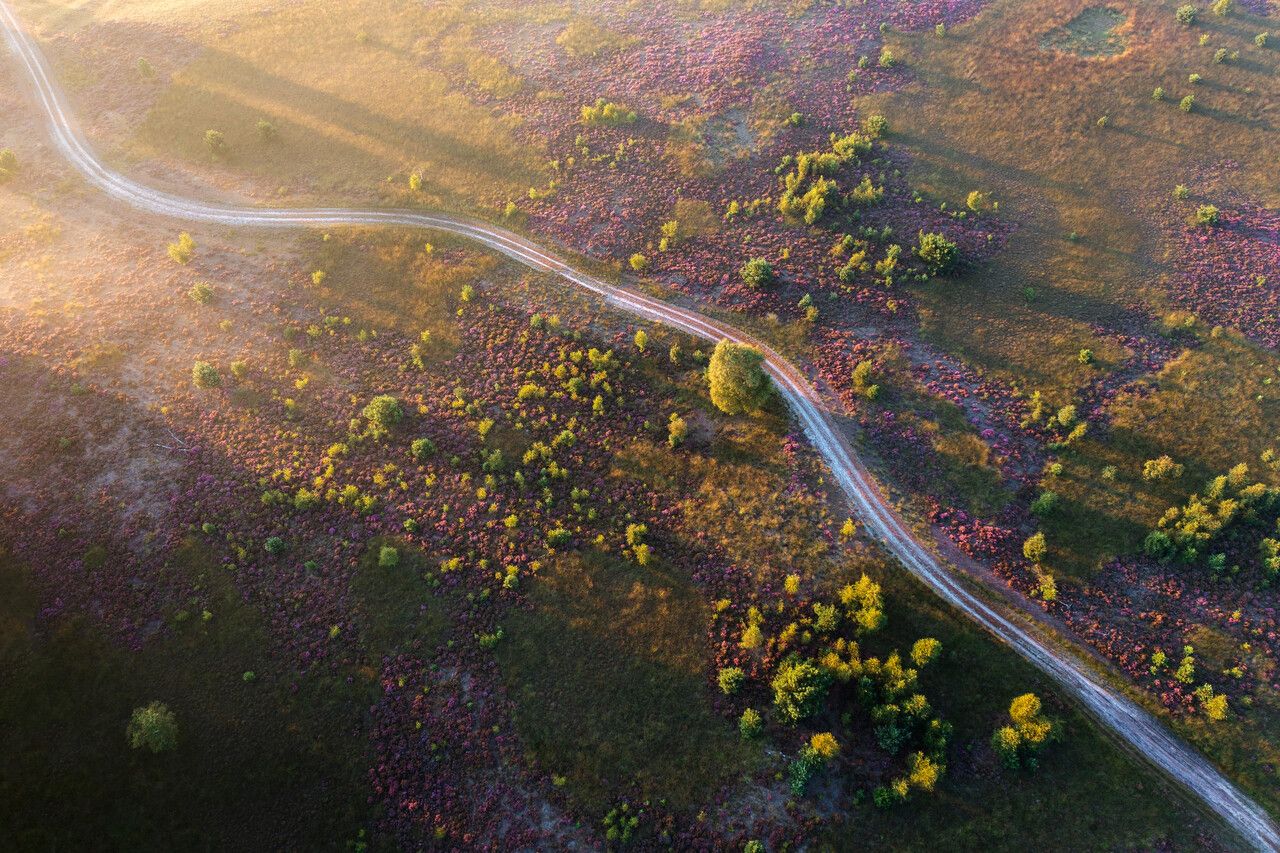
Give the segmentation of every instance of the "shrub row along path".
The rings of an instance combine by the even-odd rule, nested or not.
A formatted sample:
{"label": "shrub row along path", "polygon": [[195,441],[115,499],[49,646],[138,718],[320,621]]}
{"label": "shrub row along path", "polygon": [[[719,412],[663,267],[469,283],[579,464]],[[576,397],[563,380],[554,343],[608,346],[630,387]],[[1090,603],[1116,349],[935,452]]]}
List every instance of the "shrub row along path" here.
{"label": "shrub row along path", "polygon": [[1151,714],[1101,680],[1085,664],[1080,649],[1064,649],[1061,642],[1050,643],[1009,618],[969,590],[956,571],[913,536],[849,446],[802,371],[761,342],[727,324],[604,281],[579,270],[529,239],[486,223],[446,214],[390,210],[328,208],[278,209],[208,204],[156,191],[106,168],[86,144],[42,53],[4,0],[0,0],[0,22],[15,56],[32,83],[56,148],[89,182],[113,198],[146,212],[185,220],[226,226],[280,229],[317,226],[398,226],[436,230],[472,239],[532,269],[550,273],[599,296],[610,306],[713,342],[723,339],[754,345],[764,353],[766,369],[869,532],[939,596],[1040,668],[1134,750],[1194,794],[1257,850],[1280,850],[1280,830],[1269,814]]}

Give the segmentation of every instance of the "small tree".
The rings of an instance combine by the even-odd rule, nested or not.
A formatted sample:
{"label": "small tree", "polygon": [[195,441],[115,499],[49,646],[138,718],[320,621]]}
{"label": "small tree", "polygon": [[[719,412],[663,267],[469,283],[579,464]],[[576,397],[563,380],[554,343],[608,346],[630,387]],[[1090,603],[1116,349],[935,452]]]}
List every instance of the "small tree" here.
{"label": "small tree", "polygon": [[137,62],[136,67],[140,77],[150,80],[155,78],[156,74],[155,70],[151,63],[146,58],[140,58]]}
{"label": "small tree", "polygon": [[922,231],[918,235],[918,246],[915,253],[925,264],[931,274],[940,275],[949,272],[955,265],[958,259],[958,246],[942,234],[934,232],[926,233]]}
{"label": "small tree", "polygon": [[126,729],[127,737],[132,748],[137,749],[145,747],[154,753],[171,750],[176,747],[178,730],[175,716],[165,703],[154,701],[147,705],[135,708]]}
{"label": "small tree", "polygon": [[380,548],[378,559],[378,564],[379,568],[389,569],[394,568],[399,565],[400,557],[398,550],[392,546],[385,545]]}
{"label": "small tree", "polygon": [[224,134],[219,131],[210,129],[205,131],[204,138],[205,145],[214,159],[224,159],[230,152],[230,147],[225,138]]}
{"label": "small tree", "polygon": [[189,233],[183,231],[178,237],[177,241],[168,245],[167,252],[170,258],[178,264],[185,265],[189,263],[193,257],[196,246],[195,242]]}
{"label": "small tree", "polygon": [[197,304],[202,305],[207,305],[213,300],[213,291],[210,285],[205,282],[197,282],[187,293],[188,297]]}
{"label": "small tree", "polygon": [[1156,481],[1181,477],[1184,470],[1184,465],[1176,463],[1169,455],[1163,455],[1155,459],[1147,460],[1143,463],[1142,479],[1148,481]]}
{"label": "small tree", "polygon": [[428,438],[418,438],[411,443],[410,452],[415,461],[424,462],[432,456],[436,452],[436,447],[433,441]]}
{"label": "small tree", "polygon": [[719,670],[717,678],[718,685],[723,693],[727,695],[731,695],[737,692],[745,681],[745,673],[740,667],[724,667]]}
{"label": "small tree", "polygon": [[923,667],[936,659],[941,651],[941,643],[935,638],[922,638],[914,642],[911,653],[911,658],[916,667]]}
{"label": "small tree", "polygon": [[259,139],[264,142],[271,142],[277,139],[278,135],[278,131],[272,123],[264,119],[257,121],[256,127]]}
{"label": "small tree", "polygon": [[761,732],[763,727],[761,715],[755,709],[748,708],[743,711],[739,721],[739,730],[741,735],[744,740],[752,739],[758,736]]}
{"label": "small tree", "polygon": [[793,724],[818,712],[825,699],[832,677],[830,673],[810,660],[792,657],[782,663],[771,683],[774,694],[774,703],[780,717],[785,722]]}
{"label": "small tree", "polygon": [[650,268],[650,262],[644,254],[636,253],[630,256],[629,263],[630,267],[637,273],[643,273]]}
{"label": "small tree", "polygon": [[1181,24],[1189,26],[1195,23],[1197,16],[1197,10],[1195,6],[1191,4],[1186,4],[1177,8],[1175,15],[1176,20]]}
{"label": "small tree", "polygon": [[0,183],[10,180],[17,172],[19,164],[17,156],[10,148],[0,149]]}
{"label": "small tree", "polygon": [[1179,103],[1179,109],[1185,113],[1191,113],[1194,108],[1195,100],[1194,95],[1190,94],[1181,99]]}
{"label": "small tree", "polygon": [[766,403],[772,391],[770,380],[763,368],[763,355],[753,347],[722,340],[716,345],[707,369],[707,374],[712,402],[722,411],[728,414],[754,413]]}
{"label": "small tree", "polygon": [[375,397],[367,404],[362,413],[368,422],[371,431],[375,434],[383,434],[389,431],[403,418],[403,411],[398,400],[392,395],[380,395]]}
{"label": "small tree", "polygon": [[1199,226],[1207,227],[1216,225],[1219,221],[1219,211],[1217,207],[1211,204],[1198,206],[1194,217],[1195,223]]}
{"label": "small tree", "polygon": [[206,361],[196,361],[193,366],[192,373],[192,379],[194,386],[202,390],[216,388],[221,385],[220,375],[217,369],[210,363]]}
{"label": "small tree", "polygon": [[677,413],[672,413],[669,418],[668,427],[668,444],[673,449],[680,446],[684,442],[688,435],[689,429],[687,422]]}
{"label": "small tree", "polygon": [[1042,562],[1047,554],[1047,546],[1045,537],[1042,532],[1037,532],[1023,542],[1023,553],[1025,557],[1033,562],[1038,564]]}
{"label": "small tree", "polygon": [[851,382],[854,392],[858,395],[870,401],[877,399],[881,390],[879,384],[875,383],[873,374],[874,364],[870,359],[864,359],[857,363],[852,373]]}
{"label": "small tree", "polygon": [[642,329],[637,331],[634,337],[634,342],[637,349],[641,352],[645,352],[648,342],[648,334]]}
{"label": "small tree", "polygon": [[1058,737],[1061,728],[1059,723],[1043,715],[1041,701],[1035,694],[1029,693],[1013,698],[1009,708],[1010,725],[1000,727],[993,735],[992,746],[1007,766],[1014,768],[1024,765],[1033,770],[1037,765],[1036,754],[1048,743]]}
{"label": "small tree", "polygon": [[743,264],[740,270],[740,276],[743,282],[753,289],[760,289],[773,283],[775,279],[775,272],[770,262],[762,258],[752,258]]}
{"label": "small tree", "polygon": [[884,115],[878,114],[873,114],[867,116],[861,123],[861,128],[864,134],[874,139],[878,139],[888,132],[888,122]]}

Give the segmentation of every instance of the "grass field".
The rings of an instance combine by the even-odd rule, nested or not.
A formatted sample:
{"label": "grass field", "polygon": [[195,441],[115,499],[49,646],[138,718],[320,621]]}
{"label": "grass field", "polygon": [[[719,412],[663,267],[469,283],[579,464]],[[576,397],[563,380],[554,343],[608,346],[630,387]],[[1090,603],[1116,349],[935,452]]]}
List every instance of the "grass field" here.
{"label": "grass field", "polygon": [[565,778],[568,789],[590,811],[604,813],[621,792],[633,793],[640,800],[664,800],[677,809],[697,808],[711,791],[751,770],[760,763],[760,746],[742,743],[732,722],[714,715],[708,705],[704,678],[706,606],[683,571],[661,564],[644,568],[594,552],[564,555],[543,571],[533,593],[533,610],[513,613],[504,626],[510,635],[497,656],[516,707],[515,721],[528,749],[542,767]]}
{"label": "grass field", "polygon": [[[1254,47],[1251,38],[1269,24],[1239,13],[1223,20],[1204,13],[1194,28],[1177,24],[1172,3],[1115,3],[1128,20],[1128,47],[1117,55],[1088,57],[1040,46],[1040,37],[1090,5],[1082,1],[995,2],[980,18],[939,38],[931,34],[891,39],[920,81],[888,97],[868,99],[867,108],[884,112],[896,136],[917,158],[912,179],[924,190],[956,205],[974,188],[989,192],[1020,225],[1009,246],[991,265],[950,286],[920,289],[926,337],[1029,390],[1040,390],[1059,406],[1097,374],[1075,362],[1080,348],[1092,347],[1104,363],[1123,354],[1089,327],[1121,322],[1129,304],[1162,305],[1158,279],[1167,267],[1140,215],[1175,203],[1170,193],[1208,157],[1240,161],[1234,184],[1263,200],[1277,198],[1270,172],[1271,111],[1277,97],[1276,51]],[[1240,61],[1214,64],[1217,47],[1240,51]],[[1178,98],[1195,93],[1196,109],[1187,115],[1177,108]],[[1157,85],[1168,93],[1162,102],[1151,98]],[[1204,76],[1198,87],[1187,82],[1192,72]]]}

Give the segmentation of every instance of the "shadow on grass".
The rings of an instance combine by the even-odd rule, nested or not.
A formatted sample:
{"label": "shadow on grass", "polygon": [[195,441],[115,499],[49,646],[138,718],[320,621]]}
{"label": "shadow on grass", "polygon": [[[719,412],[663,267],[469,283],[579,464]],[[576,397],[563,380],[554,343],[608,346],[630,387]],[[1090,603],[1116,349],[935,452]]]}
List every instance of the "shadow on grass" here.
{"label": "shadow on grass", "polygon": [[[103,638],[89,619],[61,619],[48,625],[34,621],[39,602],[20,565],[0,551],[0,671],[5,673],[0,708],[0,841],[6,849],[129,849],[133,850],[315,848],[341,845],[367,823],[364,739],[337,734],[349,724],[359,728],[369,698],[336,677],[323,684],[308,679],[301,691],[290,693],[274,669],[263,625],[225,579],[225,571],[202,546],[190,542],[173,555],[171,567],[212,590],[212,618],[206,622],[197,613],[135,654]],[[130,749],[124,732],[132,709],[155,700],[166,702],[178,718],[178,748],[159,754]],[[250,684],[240,676],[251,669],[259,676]]]}
{"label": "shadow on grass", "polygon": [[752,766],[758,747],[743,744],[732,724],[715,715],[709,707],[709,688],[702,673],[705,616],[695,590],[673,570],[652,565],[642,568],[593,552],[557,556],[532,587],[533,609],[511,613],[505,621],[506,637],[497,650],[498,661],[515,707],[515,722],[527,748],[546,771],[566,777],[569,792],[589,811],[606,811],[612,798],[626,792],[644,799],[664,800],[677,809],[693,807]]}

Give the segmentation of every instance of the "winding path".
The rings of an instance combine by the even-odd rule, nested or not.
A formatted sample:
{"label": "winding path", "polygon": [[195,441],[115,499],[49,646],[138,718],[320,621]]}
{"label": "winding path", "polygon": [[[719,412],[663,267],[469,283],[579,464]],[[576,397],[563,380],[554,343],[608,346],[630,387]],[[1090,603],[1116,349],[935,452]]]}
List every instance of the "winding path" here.
{"label": "winding path", "polygon": [[146,187],[104,166],[86,144],[42,53],[5,0],[0,0],[0,22],[12,51],[33,86],[57,150],[94,186],[113,198],[143,211],[184,220],[225,226],[286,229],[313,226],[387,225],[430,229],[470,238],[532,269],[553,274],[601,297],[610,306],[713,342],[723,339],[755,345],[764,353],[766,368],[868,531],[938,595],[1046,673],[1137,753],[1199,798],[1255,849],[1280,851],[1280,830],[1267,812],[1221,774],[1210,762],[1167,729],[1159,720],[1092,674],[1077,651],[1055,648],[975,595],[946,564],[911,534],[840,433],[803,373],[778,353],[730,325],[585,274],[526,238],[486,223],[455,216],[405,211],[332,208],[289,209],[225,206],[186,199]]}

